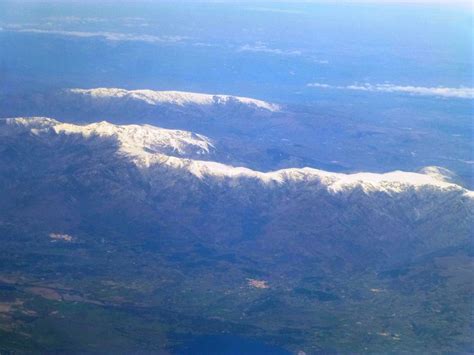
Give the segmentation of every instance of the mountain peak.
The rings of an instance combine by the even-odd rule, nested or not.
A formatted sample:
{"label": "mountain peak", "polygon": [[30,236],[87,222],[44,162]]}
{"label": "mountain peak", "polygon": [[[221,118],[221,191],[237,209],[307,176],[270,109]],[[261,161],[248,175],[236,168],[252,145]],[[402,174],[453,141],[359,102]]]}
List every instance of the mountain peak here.
{"label": "mountain peak", "polygon": [[40,117],[22,118],[12,118],[6,119],[7,125],[29,131],[34,134],[39,135],[47,133],[55,133],[56,135],[67,136],[76,135],[88,140],[96,138],[97,139],[110,140],[116,143],[120,151],[128,155],[135,156],[154,154],[163,154],[171,156],[184,156],[189,157],[206,155],[211,154],[214,150],[214,146],[210,139],[202,135],[182,130],[174,130],[161,128],[148,125],[115,125],[105,121],[84,125],[80,125],[68,123],[63,123],[50,118]]}
{"label": "mountain peak", "polygon": [[453,172],[445,168],[437,166],[428,166],[419,170],[419,173],[423,174],[428,175],[440,181],[452,183],[456,183],[457,184],[459,179],[457,175]]}

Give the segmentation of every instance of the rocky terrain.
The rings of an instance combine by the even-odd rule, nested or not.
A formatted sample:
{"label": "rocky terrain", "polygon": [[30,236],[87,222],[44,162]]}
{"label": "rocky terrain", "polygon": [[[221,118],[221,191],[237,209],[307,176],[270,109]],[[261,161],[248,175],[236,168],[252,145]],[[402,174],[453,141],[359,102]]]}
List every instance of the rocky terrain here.
{"label": "rocky terrain", "polygon": [[[0,228],[3,238],[1,299],[3,349],[116,350],[120,345],[130,350],[170,350],[192,334],[227,333],[252,337],[294,351],[368,350],[381,351],[389,349],[430,351],[447,349],[463,351],[469,347],[470,322],[469,315],[470,279],[474,193],[458,185],[449,171],[429,166],[421,172],[404,172],[340,174],[309,168],[296,168],[264,172],[222,163],[220,158],[235,154],[204,135],[143,125],[117,125],[109,123],[73,124],[46,118],[11,118],[0,122]],[[73,331],[93,322],[100,331],[93,334],[77,334]],[[113,335],[101,340],[101,331]],[[48,337],[45,329],[61,336]],[[153,332],[155,341],[145,336]]]}

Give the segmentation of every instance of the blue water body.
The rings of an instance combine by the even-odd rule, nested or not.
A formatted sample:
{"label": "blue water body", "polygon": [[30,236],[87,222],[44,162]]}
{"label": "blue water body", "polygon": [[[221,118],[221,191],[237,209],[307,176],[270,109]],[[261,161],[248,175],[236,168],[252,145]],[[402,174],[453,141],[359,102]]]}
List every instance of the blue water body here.
{"label": "blue water body", "polygon": [[211,335],[209,336],[205,336],[197,337],[179,348],[174,350],[173,353],[179,355],[191,354],[195,355],[206,354],[235,355],[240,355],[244,354],[251,355],[287,355],[291,354],[289,351],[257,341],[229,335]]}

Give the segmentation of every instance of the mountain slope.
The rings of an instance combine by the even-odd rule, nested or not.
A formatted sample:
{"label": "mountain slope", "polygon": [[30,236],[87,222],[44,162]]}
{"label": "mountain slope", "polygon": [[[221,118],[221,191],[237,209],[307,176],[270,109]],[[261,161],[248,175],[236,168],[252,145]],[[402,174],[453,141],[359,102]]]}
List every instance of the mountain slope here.
{"label": "mountain slope", "polygon": [[[31,341],[45,349],[115,350],[93,335],[79,335],[74,330],[80,321],[121,340],[127,331],[126,350],[155,350],[178,343],[179,337],[189,333],[208,334],[225,332],[254,337],[296,351],[365,351],[411,351],[466,350],[470,332],[469,278],[472,274],[472,236],[474,197],[471,191],[429,175],[405,172],[342,174],[307,168],[264,172],[230,166],[211,160],[220,158],[219,145],[202,136],[148,126],[119,126],[104,122],[87,125],[64,124],[47,118],[20,118],[0,121],[0,231],[3,236],[3,280],[21,302],[10,306],[24,315],[16,320],[17,327],[31,336],[27,339],[14,332],[26,344]],[[46,323],[54,334],[65,334],[64,342],[58,337],[52,342],[40,334]],[[37,305],[45,303],[52,312],[43,314]],[[146,330],[127,326],[134,323],[153,327]],[[148,332],[160,336],[143,339]],[[78,316],[85,308],[89,318]],[[70,324],[60,323],[65,314]]]}
{"label": "mountain slope", "polygon": [[[47,161],[56,159],[60,164],[53,168],[59,177],[67,177],[70,164],[76,166],[85,149],[99,159],[101,164],[92,160],[77,168],[87,174],[97,169],[96,164],[108,170],[123,169],[128,172],[115,181],[131,192],[137,189],[127,175],[132,174],[141,181],[139,186],[147,185],[147,191],[139,192],[145,204],[156,199],[167,202],[153,207],[158,211],[167,206],[169,195],[174,200],[168,217],[172,217],[174,207],[180,212],[196,207],[200,218],[207,218],[201,206],[207,206],[219,192],[228,199],[218,199],[216,205],[226,211],[234,206],[243,213],[247,210],[259,210],[259,214],[281,213],[282,207],[285,215],[269,222],[279,223],[289,217],[306,222],[316,219],[313,228],[321,228],[320,222],[326,225],[328,221],[319,215],[334,214],[329,218],[334,224],[341,214],[357,213],[352,218],[358,219],[369,228],[379,229],[379,223],[364,219],[372,217],[386,219],[404,229],[408,220],[410,229],[425,220],[432,221],[434,216],[450,208],[461,208],[462,216],[455,213],[445,218],[461,218],[460,223],[470,215],[469,208],[473,205],[474,193],[458,185],[437,179],[431,175],[398,171],[384,174],[363,173],[351,174],[332,173],[310,168],[280,170],[266,173],[199,159],[209,154],[214,148],[208,138],[187,132],[166,130],[148,126],[118,126],[104,122],[84,126],[63,123],[45,118],[20,119],[7,119],[2,126],[2,134],[12,140],[14,145],[25,146],[26,142],[45,152],[38,159]],[[314,211],[314,217],[306,214],[319,203],[325,206],[320,212]],[[374,238],[383,239],[393,231],[380,232]],[[366,216],[360,215],[360,208],[371,213]],[[183,206],[174,206],[180,199]],[[428,237],[436,239],[437,232]],[[463,236],[453,236],[453,241]],[[207,208],[213,211],[213,205]]]}

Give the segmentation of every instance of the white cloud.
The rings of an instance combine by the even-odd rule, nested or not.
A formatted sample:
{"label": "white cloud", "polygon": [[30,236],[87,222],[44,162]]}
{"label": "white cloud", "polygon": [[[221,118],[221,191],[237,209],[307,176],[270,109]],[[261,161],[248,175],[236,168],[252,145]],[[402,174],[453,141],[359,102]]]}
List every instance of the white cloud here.
{"label": "white cloud", "polygon": [[271,48],[262,43],[257,43],[253,45],[246,44],[242,46],[238,49],[238,51],[243,52],[258,52],[272,54],[277,55],[294,56],[298,56],[302,55],[302,52],[298,50],[286,50],[275,48]]}
{"label": "white cloud", "polygon": [[290,9],[273,8],[265,7],[250,7],[245,9],[249,11],[264,12],[278,13],[291,14],[304,14],[304,12],[300,10]]}
{"label": "white cloud", "polygon": [[107,19],[99,17],[89,17],[69,16],[49,16],[43,20],[56,22],[71,23],[98,23],[107,22]]}
{"label": "white cloud", "polygon": [[99,37],[109,41],[135,41],[153,43],[173,43],[183,41],[187,37],[179,36],[159,36],[144,34],[132,34],[112,32],[94,32],[74,31],[50,30],[27,28],[19,29],[8,27],[3,30],[15,31],[14,32],[31,33],[39,34],[56,35],[85,38]]}
{"label": "white cloud", "polygon": [[325,89],[335,89],[350,90],[372,92],[400,93],[404,93],[413,95],[432,96],[450,98],[455,98],[474,99],[474,88],[462,87],[457,88],[443,87],[431,87],[409,86],[405,86],[389,84],[371,84],[367,83],[363,84],[356,84],[345,86],[336,86],[319,83],[311,83],[306,85],[309,87]]}
{"label": "white cloud", "polygon": [[145,18],[141,17],[112,17],[108,18],[102,17],[87,17],[73,16],[50,16],[44,18],[44,21],[40,24],[38,24],[34,27],[41,27],[41,24],[45,25],[44,24],[54,25],[58,24],[63,25],[63,24],[84,25],[95,24],[114,23],[123,25],[129,27],[144,27],[149,25]]}
{"label": "white cloud", "polygon": [[321,59],[303,52],[303,51],[293,49],[289,50],[277,48],[268,47],[267,45],[262,42],[257,42],[254,44],[246,44],[241,46],[236,50],[239,52],[245,52],[264,53],[272,55],[283,56],[294,56],[292,57],[304,56],[308,60],[319,65],[325,65],[329,64],[329,60]]}
{"label": "white cloud", "polygon": [[461,88],[437,87],[430,87],[408,86],[404,86],[388,84],[379,84],[375,85],[367,84],[362,85],[351,85],[346,88],[352,90],[383,92],[398,92],[418,95],[431,96],[449,97],[466,98],[474,98],[474,88],[459,87]]}
{"label": "white cloud", "polygon": [[327,84],[317,83],[311,83],[307,85],[308,87],[321,88],[335,88],[332,86]]}

